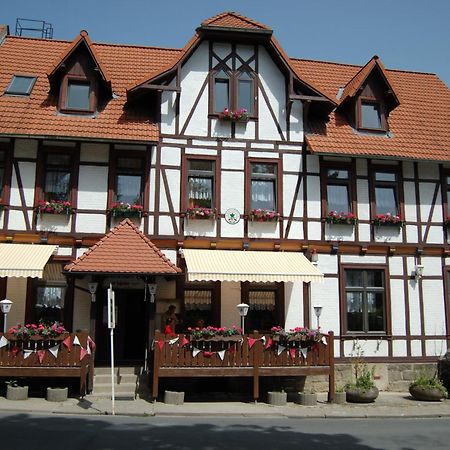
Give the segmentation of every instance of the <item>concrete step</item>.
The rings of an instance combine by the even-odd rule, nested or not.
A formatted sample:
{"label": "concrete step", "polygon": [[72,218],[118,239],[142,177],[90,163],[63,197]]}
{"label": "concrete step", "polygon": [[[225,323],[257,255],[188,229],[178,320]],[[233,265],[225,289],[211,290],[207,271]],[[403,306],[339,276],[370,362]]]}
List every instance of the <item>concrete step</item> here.
{"label": "concrete step", "polygon": [[[132,383],[125,384],[115,385],[115,394],[126,394],[134,396],[136,389],[136,384]],[[93,395],[104,394],[102,393],[111,395],[111,385],[103,384],[94,384]]]}
{"label": "concrete step", "polygon": [[[143,368],[138,366],[135,367],[129,366],[125,367],[115,367],[113,371],[117,374],[124,375],[134,374],[138,375],[142,372]],[[95,367],[94,374],[97,375],[110,375],[111,373],[111,368],[109,367]]]}
{"label": "concrete step", "polygon": [[[121,375],[116,375],[114,378],[114,382],[117,384],[130,383],[134,383],[135,385],[138,378],[138,376],[133,374],[119,374]],[[109,374],[96,374],[94,378],[94,384],[111,384],[111,375]]]}

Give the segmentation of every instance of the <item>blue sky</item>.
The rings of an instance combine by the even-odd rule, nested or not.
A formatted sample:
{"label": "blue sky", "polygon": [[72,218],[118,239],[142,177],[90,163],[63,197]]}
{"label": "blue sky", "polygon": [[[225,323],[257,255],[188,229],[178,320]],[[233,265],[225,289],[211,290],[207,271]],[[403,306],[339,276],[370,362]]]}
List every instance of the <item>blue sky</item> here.
{"label": "blue sky", "polygon": [[182,47],[191,36],[202,20],[223,11],[233,10],[273,27],[275,35],[289,56],[357,64],[365,64],[374,54],[378,54],[386,67],[436,73],[450,86],[450,0],[232,0],[168,0],[164,2],[152,0],[3,0],[0,11],[0,23],[8,24],[13,34],[17,17],[45,20],[54,26],[54,38],[72,40],[82,28],[87,30],[94,41],[173,47]]}

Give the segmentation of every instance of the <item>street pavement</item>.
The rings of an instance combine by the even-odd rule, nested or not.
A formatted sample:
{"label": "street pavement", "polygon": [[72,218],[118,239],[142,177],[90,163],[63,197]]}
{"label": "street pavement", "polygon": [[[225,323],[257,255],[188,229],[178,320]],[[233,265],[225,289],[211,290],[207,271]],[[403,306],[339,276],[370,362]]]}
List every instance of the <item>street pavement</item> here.
{"label": "street pavement", "polygon": [[[142,399],[130,400],[115,400],[115,414],[125,416],[158,416],[165,417],[169,416],[200,417],[250,417],[321,418],[395,418],[450,417],[450,400],[444,400],[440,402],[421,402],[414,400],[408,393],[390,392],[381,392],[376,402],[369,404],[330,404],[326,402],[326,394],[318,394],[319,400],[316,406],[304,406],[294,403],[289,403],[285,406],[274,406],[263,403],[227,401],[187,402],[181,405],[166,404],[161,402],[150,402]],[[82,399],[70,398],[63,402],[57,403],[49,402],[42,398],[32,398],[22,401],[10,401],[0,396],[0,411],[13,412],[72,415],[112,415],[112,404],[111,399],[89,396]]]}

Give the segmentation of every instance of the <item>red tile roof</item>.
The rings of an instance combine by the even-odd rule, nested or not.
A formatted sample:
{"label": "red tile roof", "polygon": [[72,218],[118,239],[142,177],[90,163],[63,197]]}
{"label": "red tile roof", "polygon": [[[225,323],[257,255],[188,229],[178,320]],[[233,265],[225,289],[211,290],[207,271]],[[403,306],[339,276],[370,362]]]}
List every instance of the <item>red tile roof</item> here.
{"label": "red tile roof", "polygon": [[72,273],[143,274],[176,274],[182,271],[166,257],[133,223],[130,219],[125,219],[77,259],[73,262],[65,266],[65,271]]}
{"label": "red tile roof", "polygon": [[[311,130],[306,137],[310,150],[314,153],[372,156],[446,161],[450,161],[450,90],[435,74],[389,70],[385,70],[401,101],[400,105],[391,112],[389,118],[389,136],[358,132],[349,124],[345,116],[338,112],[331,113],[329,123],[317,122],[311,123]],[[360,66],[297,59],[293,61],[294,66],[306,79],[313,78],[322,91],[336,97],[339,88],[343,88],[362,70]]]}
{"label": "red tile roof", "polygon": [[[148,74],[160,69],[181,52],[173,49],[93,43],[91,46],[111,80],[111,84],[114,97],[101,112],[94,117],[58,114],[56,110],[56,101],[49,101],[48,93],[50,86],[46,74],[55,62],[73,46],[72,42],[8,36],[0,47],[0,135],[42,136],[93,139],[102,139],[141,142],[157,141],[159,137],[159,127],[150,121],[148,117],[131,110],[123,110],[126,99],[126,87],[132,82],[143,78]],[[38,79],[29,97],[2,95],[10,82],[14,74],[36,75]]]}
{"label": "red tile roof", "polygon": [[257,30],[272,30],[265,25],[255,21],[249,18],[232,11],[227,11],[229,12],[224,12],[203,21],[202,26],[214,27],[227,28],[250,29]]}

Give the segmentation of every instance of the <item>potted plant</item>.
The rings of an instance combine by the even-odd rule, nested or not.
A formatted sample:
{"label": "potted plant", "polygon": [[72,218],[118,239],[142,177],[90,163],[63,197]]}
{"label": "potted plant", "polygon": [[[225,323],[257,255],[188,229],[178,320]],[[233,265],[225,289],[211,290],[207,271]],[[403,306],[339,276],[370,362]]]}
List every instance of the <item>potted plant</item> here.
{"label": "potted plant", "polygon": [[315,406],[317,403],[317,394],[315,391],[311,390],[312,391],[307,391],[299,392],[299,403],[304,406]]}
{"label": "potted plant", "polygon": [[72,207],[71,202],[67,201],[59,200],[53,200],[47,201],[43,200],[38,202],[37,209],[38,214],[42,214],[67,215],[72,212]]}
{"label": "potted plant", "polygon": [[424,401],[439,401],[447,397],[448,394],[446,389],[438,378],[436,373],[433,375],[428,375],[424,373],[417,375],[416,379],[411,383],[409,387],[409,391],[413,398],[417,400]]}
{"label": "potted plant", "polygon": [[7,390],[6,399],[9,400],[26,400],[28,397],[28,386],[20,386],[17,380],[11,380],[4,382],[7,386]]}
{"label": "potted plant", "polygon": [[187,209],[186,213],[186,217],[189,219],[198,219],[203,220],[212,219],[215,217],[216,211],[214,208],[209,208],[197,206],[193,207],[191,207]]}
{"label": "potted plant", "polygon": [[394,226],[399,227],[404,225],[404,220],[397,214],[386,213],[386,214],[377,214],[373,220],[373,224],[376,226]]}
{"label": "potted plant", "polygon": [[247,122],[248,120],[248,112],[245,108],[241,108],[235,111],[231,111],[229,108],[225,108],[220,116],[222,120],[224,120],[234,122]]}
{"label": "potted plant", "polygon": [[279,220],[280,216],[278,212],[270,210],[260,209],[254,209],[250,212],[249,216],[249,220],[255,222],[275,222]]}
{"label": "potted plant", "polygon": [[127,217],[141,217],[143,212],[143,206],[139,204],[132,204],[124,202],[116,202],[112,204],[112,205],[108,212],[114,217],[120,217],[118,218]]}
{"label": "potted plant", "polygon": [[288,393],[283,390],[279,391],[269,391],[268,394],[268,402],[270,405],[277,406],[285,406],[287,403],[287,394]]}
{"label": "potted plant", "polygon": [[347,396],[344,386],[338,386],[335,391],[334,402],[334,403],[339,404],[345,404],[346,402],[346,394]]}
{"label": "potted plant", "polygon": [[337,211],[330,211],[325,218],[325,222],[329,224],[353,225],[355,225],[356,224],[358,220],[355,214],[351,213],[352,212],[346,213],[342,212],[338,213]]}

